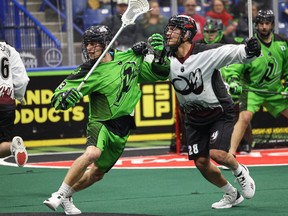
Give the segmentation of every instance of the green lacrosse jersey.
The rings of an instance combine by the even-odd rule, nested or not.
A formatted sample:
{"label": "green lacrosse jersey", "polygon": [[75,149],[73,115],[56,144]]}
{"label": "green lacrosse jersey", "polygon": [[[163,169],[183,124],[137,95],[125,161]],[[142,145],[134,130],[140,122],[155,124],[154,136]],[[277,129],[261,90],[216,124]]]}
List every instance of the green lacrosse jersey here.
{"label": "green lacrosse jersey", "polygon": [[[101,62],[93,71],[85,83],[80,91],[84,95],[89,95],[89,120],[106,121],[124,116],[130,115],[134,109],[141,96],[141,92],[138,83],[149,82],[160,80],[166,80],[169,73],[169,61],[167,58],[165,63],[161,65],[144,61],[142,55],[135,55],[132,49],[127,50],[129,51],[123,52],[115,50],[110,52],[113,60],[109,62]],[[53,105],[53,99],[62,95],[62,93],[72,88],[77,88],[93,66],[95,62],[87,62],[81,65],[58,86],[54,93],[52,100]]]}
{"label": "green lacrosse jersey", "polygon": [[276,34],[273,34],[272,41],[269,45],[262,42],[256,34],[256,36],[261,45],[261,55],[256,59],[250,63],[246,64],[234,64],[224,68],[221,71],[225,78],[228,82],[233,78],[240,79],[243,85],[252,89],[258,89],[270,91],[280,91],[283,89],[281,79],[286,79],[288,75],[288,49],[287,40]]}

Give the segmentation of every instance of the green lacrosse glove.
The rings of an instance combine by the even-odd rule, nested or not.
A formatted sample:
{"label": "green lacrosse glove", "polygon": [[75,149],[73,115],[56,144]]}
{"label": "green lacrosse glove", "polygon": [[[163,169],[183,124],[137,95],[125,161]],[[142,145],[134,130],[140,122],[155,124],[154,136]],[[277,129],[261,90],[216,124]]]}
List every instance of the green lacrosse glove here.
{"label": "green lacrosse glove", "polygon": [[66,110],[72,107],[83,97],[82,93],[77,90],[78,89],[72,88],[67,91],[60,94],[54,98],[53,96],[52,101],[52,106],[57,110],[61,109],[62,110]]}
{"label": "green lacrosse glove", "polygon": [[152,50],[154,55],[155,62],[163,62],[163,59],[165,55],[165,50],[164,41],[165,43],[163,36],[161,34],[155,33],[157,34],[151,34],[153,35],[148,38],[148,46],[151,47]]}
{"label": "green lacrosse glove", "polygon": [[234,95],[241,95],[243,91],[243,88],[239,82],[240,81],[235,81],[237,80],[230,82],[229,87],[230,93]]}

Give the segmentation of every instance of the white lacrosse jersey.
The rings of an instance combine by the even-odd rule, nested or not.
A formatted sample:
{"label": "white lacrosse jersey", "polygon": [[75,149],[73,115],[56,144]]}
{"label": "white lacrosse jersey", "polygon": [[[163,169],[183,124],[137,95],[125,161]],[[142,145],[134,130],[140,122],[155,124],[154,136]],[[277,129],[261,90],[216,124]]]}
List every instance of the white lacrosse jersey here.
{"label": "white lacrosse jersey", "polygon": [[15,106],[15,99],[19,100],[19,101],[23,100],[29,80],[26,70],[19,53],[13,47],[6,43],[1,41],[0,44],[0,105],[3,109],[3,106]]}
{"label": "white lacrosse jersey", "polygon": [[244,49],[245,45],[226,45],[220,46],[219,44],[209,45],[196,43],[192,45],[191,49],[185,58],[181,59],[174,56],[170,56],[171,63],[170,74],[169,78],[176,92],[177,98],[182,109],[192,118],[194,123],[199,125],[208,124],[214,120],[216,116],[221,115],[225,109],[232,108],[233,106],[233,102],[230,95],[229,95],[220,73],[218,69],[227,65],[235,63],[248,63],[254,59],[247,59],[246,53]]}

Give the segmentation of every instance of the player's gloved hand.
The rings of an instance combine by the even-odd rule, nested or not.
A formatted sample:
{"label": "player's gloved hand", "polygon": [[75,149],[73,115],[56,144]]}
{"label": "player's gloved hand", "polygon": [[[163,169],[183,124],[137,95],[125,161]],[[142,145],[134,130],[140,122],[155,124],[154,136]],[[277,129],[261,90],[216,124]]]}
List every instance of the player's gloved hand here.
{"label": "player's gloved hand", "polygon": [[154,56],[155,62],[161,62],[165,54],[165,48],[164,41],[165,43],[163,36],[161,34],[155,33],[157,34],[152,34],[148,39],[148,46],[152,48]]}
{"label": "player's gloved hand", "polygon": [[135,43],[132,47],[132,49],[136,55],[144,55],[148,53],[147,44],[147,43],[142,41],[140,42]]}
{"label": "player's gloved hand", "polygon": [[245,42],[245,51],[247,55],[247,58],[251,58],[255,56],[260,56],[261,52],[261,46],[259,42],[255,37],[252,37],[248,39]]}
{"label": "player's gloved hand", "polygon": [[76,89],[74,88],[72,88],[62,94],[62,107],[66,109],[70,109],[69,108],[74,106],[83,96],[81,92],[80,92]]}
{"label": "player's gloved hand", "polygon": [[56,110],[62,109],[60,110],[66,110],[74,106],[83,96],[81,92],[74,88],[72,88],[67,91],[63,93],[52,98],[52,106],[54,106]]}
{"label": "player's gloved hand", "polygon": [[236,95],[241,95],[243,90],[243,89],[240,83],[236,81],[232,81],[229,85],[229,89],[231,94]]}

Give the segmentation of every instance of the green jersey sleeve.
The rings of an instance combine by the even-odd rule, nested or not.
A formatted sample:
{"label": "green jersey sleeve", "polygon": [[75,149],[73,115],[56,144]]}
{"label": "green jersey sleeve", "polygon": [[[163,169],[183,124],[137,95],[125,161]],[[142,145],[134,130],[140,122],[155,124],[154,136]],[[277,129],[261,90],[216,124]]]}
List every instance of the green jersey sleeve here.
{"label": "green jersey sleeve", "polygon": [[161,80],[167,80],[169,75],[170,69],[170,60],[167,58],[166,57],[162,65],[153,61],[152,63],[147,62],[143,62],[142,68],[140,73],[138,82],[141,83],[154,81]]}
{"label": "green jersey sleeve", "polygon": [[233,64],[226,66],[222,68],[221,69],[220,71],[225,82],[229,83],[234,80],[236,80],[240,81],[241,75],[244,70],[245,66],[244,64]]}

